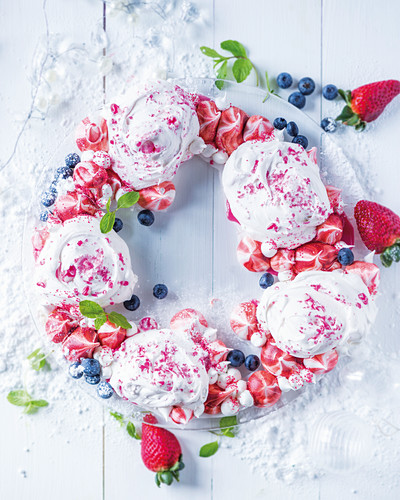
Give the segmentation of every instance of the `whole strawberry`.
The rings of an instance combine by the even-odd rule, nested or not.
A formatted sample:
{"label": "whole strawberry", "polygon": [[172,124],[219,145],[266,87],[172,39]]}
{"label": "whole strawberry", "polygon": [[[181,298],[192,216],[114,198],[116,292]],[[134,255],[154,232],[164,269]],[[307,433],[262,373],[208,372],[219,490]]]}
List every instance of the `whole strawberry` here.
{"label": "whole strawberry", "polygon": [[342,121],[345,125],[353,126],[358,130],[364,130],[367,122],[371,122],[378,118],[385,108],[400,92],[400,81],[396,80],[386,80],[361,86],[352,91],[348,91],[338,90],[340,96],[345,100],[346,104],[341,113],[335,120]]}
{"label": "whole strawberry", "polygon": [[175,435],[166,429],[148,424],[156,424],[157,420],[153,415],[149,414],[144,417],[144,422],[142,426],[141,453],[142,459],[146,467],[151,471],[156,472],[155,481],[158,487],[163,483],[169,485],[173,482],[173,478],[179,481],[179,471],[184,468],[182,457],[181,447]]}
{"label": "whole strawberry", "polygon": [[385,267],[389,267],[393,261],[400,262],[400,217],[388,208],[377,203],[365,200],[361,200],[355,205],[354,213],[359,233],[364,243],[368,249],[374,251],[378,254],[381,254],[381,261]]}

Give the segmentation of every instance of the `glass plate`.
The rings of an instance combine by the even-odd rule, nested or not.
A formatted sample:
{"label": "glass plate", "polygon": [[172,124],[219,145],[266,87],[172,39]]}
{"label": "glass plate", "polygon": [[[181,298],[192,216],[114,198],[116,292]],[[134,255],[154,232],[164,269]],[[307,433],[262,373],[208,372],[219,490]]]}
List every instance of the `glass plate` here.
{"label": "glass plate", "polygon": [[[146,316],[155,317],[161,327],[167,327],[173,314],[185,307],[193,307],[203,312],[211,327],[218,328],[218,336],[230,347],[239,348],[247,354],[259,351],[248,342],[240,340],[229,328],[229,312],[241,301],[260,298],[262,291],[258,285],[260,274],[247,271],[236,261],[236,249],[238,241],[237,225],[227,220],[225,212],[225,200],[220,181],[220,171],[209,166],[197,157],[183,164],[173,181],[176,187],[176,199],[166,213],[156,212],[156,224],[149,228],[138,225],[135,215],[127,211],[118,213],[124,222],[124,230],[120,233],[130,248],[133,270],[139,277],[139,285],[135,292],[141,298],[141,307],[135,312],[126,311],[121,304],[112,309],[123,313],[128,319],[136,322]],[[248,115],[259,114],[272,121],[279,116],[297,123],[301,134],[309,138],[309,148],[316,147],[323,182],[341,188],[345,205],[350,208],[363,197],[364,189],[340,147],[309,117],[286,101],[257,88],[226,81],[222,90],[218,90],[213,79],[186,78],[173,81],[192,92],[196,92],[214,99],[219,97],[244,110]],[[29,209],[26,215],[23,239],[22,266],[24,273],[24,287],[33,320],[48,350],[54,351],[54,356],[67,374],[68,362],[62,357],[61,348],[46,339],[44,327],[47,312],[39,305],[31,283],[32,272],[34,265],[31,243],[32,230],[39,224],[40,194],[51,182],[52,172],[63,163],[67,153],[77,151],[72,133],[59,146],[48,164],[44,166],[34,190]],[[104,401],[97,396],[96,387],[87,384],[81,379],[75,382],[111,410],[122,413],[139,422],[143,414],[137,406],[132,414],[132,404],[115,397]],[[301,394],[305,389],[283,393],[278,403],[269,408],[250,408],[240,411],[237,418],[239,424],[262,417],[283,407]],[[218,428],[221,415],[205,415],[181,427],[169,422],[164,427],[192,430],[210,430]],[[171,291],[165,300],[158,301],[152,297],[152,287],[159,282],[166,283]],[[250,374],[244,370],[243,374],[246,378]],[[352,220],[352,209],[347,215]]]}

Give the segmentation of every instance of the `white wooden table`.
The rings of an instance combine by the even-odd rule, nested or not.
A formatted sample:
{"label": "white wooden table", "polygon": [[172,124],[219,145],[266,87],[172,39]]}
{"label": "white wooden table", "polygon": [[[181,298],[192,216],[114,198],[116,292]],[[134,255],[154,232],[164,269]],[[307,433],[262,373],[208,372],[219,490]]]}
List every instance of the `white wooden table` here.
{"label": "white wooden table", "polygon": [[[361,471],[350,476],[338,477],[329,474],[318,480],[305,480],[300,484],[288,485],[266,481],[253,475],[245,464],[226,450],[221,450],[211,459],[200,459],[197,455],[201,445],[211,439],[204,433],[180,433],[186,466],[180,485],[156,490],[153,476],[141,463],[139,445],[118,428],[95,401],[77,404],[67,391],[63,396],[64,403],[52,408],[51,425],[45,411],[33,417],[20,419],[18,409],[5,402],[5,393],[0,400],[0,418],[2,433],[0,448],[0,499],[109,500],[131,498],[218,499],[232,498],[275,499],[281,498],[316,499],[394,499],[400,497],[400,491],[384,491],[376,486],[376,478]],[[346,89],[385,78],[400,78],[400,60],[398,56],[400,3],[395,0],[287,0],[279,2],[272,0],[203,0],[196,2],[208,19],[198,39],[198,43],[217,47],[224,39],[238,39],[246,45],[253,61],[272,76],[286,70],[296,77],[311,76],[320,86],[331,82]],[[38,38],[47,32],[42,0],[17,0],[0,3],[0,86],[1,160],[7,159],[11,154],[18,134],[31,102],[29,68]],[[400,213],[400,172],[396,144],[398,144],[400,107],[398,102],[368,134],[369,152],[365,152],[351,134],[343,135],[343,144],[350,157],[369,162],[371,175],[377,189],[377,198]],[[45,9],[49,32],[70,36],[77,43],[90,42],[90,26],[103,20],[103,4],[98,0],[48,0]],[[24,149],[24,134],[37,139],[35,158],[46,158],[63,125],[62,112],[50,124],[30,121],[20,141],[16,154],[8,168],[16,170],[15,163],[23,161],[27,153]],[[103,99],[103,82],[100,77],[89,93],[82,87],[83,105],[75,99],[67,111],[69,125],[82,117],[82,113]],[[317,122],[334,108],[319,96],[309,100],[305,109]],[[108,19],[106,14],[107,33],[111,39],[119,37],[120,27],[116,19]],[[202,275],[209,265],[209,255],[199,262],[198,274]],[[201,227],[199,235],[194,237],[193,246],[205,245]],[[207,197],[203,209],[206,218],[213,199]],[[86,424],[88,418],[92,424],[89,431]]]}

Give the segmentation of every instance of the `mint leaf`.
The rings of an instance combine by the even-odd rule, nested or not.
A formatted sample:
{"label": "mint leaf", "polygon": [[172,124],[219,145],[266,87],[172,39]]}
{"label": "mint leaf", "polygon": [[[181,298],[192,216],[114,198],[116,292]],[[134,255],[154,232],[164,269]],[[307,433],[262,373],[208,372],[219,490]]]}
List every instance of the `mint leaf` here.
{"label": "mint leaf", "polygon": [[99,330],[107,320],[107,316],[104,312],[103,315],[101,315],[97,316],[94,322],[94,328],[97,330]]}
{"label": "mint leaf", "polygon": [[209,443],[202,446],[199,453],[199,456],[202,457],[206,458],[211,456],[215,454],[218,450],[219,446],[218,441],[214,441],[214,442]]}
{"label": "mint leaf", "polygon": [[88,318],[94,319],[105,314],[101,306],[95,302],[90,300],[82,300],[79,305],[79,309],[82,315]]}
{"label": "mint leaf", "polygon": [[115,212],[108,212],[103,215],[103,216],[100,222],[100,229],[103,234],[110,232],[113,228],[115,221]]}
{"label": "mint leaf", "polygon": [[42,370],[40,369],[46,368],[47,370],[51,370],[51,365],[47,362],[45,354],[41,352],[40,348],[38,348],[30,354],[27,358],[30,362],[31,368],[37,371]]}
{"label": "mint leaf", "polygon": [[244,47],[240,42],[232,40],[225,40],[227,41],[223,41],[220,45],[223,50],[226,50],[230,52],[236,57],[247,57],[247,55],[246,51]]}
{"label": "mint leaf", "polygon": [[251,62],[247,59],[237,59],[233,65],[232,70],[234,76],[237,82],[240,83],[244,81],[249,75],[253,67]]}
{"label": "mint leaf", "polygon": [[129,421],[126,427],[126,429],[128,433],[131,437],[135,439],[140,440],[141,438],[137,433],[135,427],[133,423]]}
{"label": "mint leaf", "polygon": [[41,399],[42,400],[33,400],[29,403],[39,408],[42,407],[46,407],[50,404],[46,401]]}
{"label": "mint leaf", "polygon": [[40,352],[40,348],[37,348],[37,349],[33,351],[30,355],[27,356],[27,359],[30,360],[36,357]]}
{"label": "mint leaf", "polygon": [[114,418],[122,425],[124,422],[124,416],[121,414],[117,412],[111,412],[110,410],[110,415]]}
{"label": "mint leaf", "polygon": [[34,414],[38,412],[39,408],[31,403],[29,403],[25,408],[23,412],[25,414],[30,414],[28,415]]}
{"label": "mint leaf", "polygon": [[138,202],[140,196],[138,192],[134,191],[133,191],[126,193],[119,198],[117,204],[117,209],[124,208],[128,208],[132,206]]}
{"label": "mint leaf", "polygon": [[[217,71],[217,78],[225,79],[227,75],[227,61],[224,61]],[[223,81],[218,81],[218,79],[215,83],[215,84],[220,91],[223,87],[224,83]]]}
{"label": "mint leaf", "polygon": [[32,399],[30,395],[24,390],[17,390],[13,391],[10,391],[8,395],[7,396],[7,400],[12,404],[18,406],[27,406],[31,400]]}
{"label": "mint leaf", "polygon": [[106,211],[108,212],[110,211],[111,201],[111,197],[110,197],[107,202],[106,207]]}
{"label": "mint leaf", "polygon": [[220,54],[213,49],[205,46],[201,46],[200,49],[203,54],[209,57],[214,58],[219,58],[221,57]]}
{"label": "mint leaf", "polygon": [[116,312],[112,312],[108,314],[108,320],[115,325],[123,328],[128,329],[132,328],[132,326],[122,314]]}
{"label": "mint leaf", "polygon": [[228,416],[226,417],[222,417],[219,422],[219,425],[221,429],[230,428],[237,425],[237,417],[235,416]]}

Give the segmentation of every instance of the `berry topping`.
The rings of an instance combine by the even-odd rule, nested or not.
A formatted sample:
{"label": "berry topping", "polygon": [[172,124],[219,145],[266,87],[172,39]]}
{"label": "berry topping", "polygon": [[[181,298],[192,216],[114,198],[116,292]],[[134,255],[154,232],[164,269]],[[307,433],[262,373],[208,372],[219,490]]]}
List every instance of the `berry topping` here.
{"label": "berry topping", "polygon": [[308,140],[305,136],[301,135],[298,135],[292,139],[292,142],[295,143],[300,144],[305,150],[308,146]]}
{"label": "berry topping", "polygon": [[73,169],[67,166],[63,166],[58,168],[57,168],[56,172],[55,177],[56,180],[60,178],[65,179],[72,177],[74,172]]}
{"label": "berry topping", "polygon": [[49,206],[53,205],[56,200],[57,195],[53,192],[47,191],[41,195],[41,201],[42,205],[46,207],[51,207]]}
{"label": "berry topping", "polygon": [[329,85],[324,86],[322,90],[322,93],[325,99],[330,100],[332,100],[336,98],[338,94],[338,90],[336,86],[332,84],[327,84]]}
{"label": "berry topping", "polygon": [[299,131],[297,124],[295,122],[291,121],[292,122],[288,122],[286,127],[287,131],[287,132],[290,136],[295,137],[298,135]]}
{"label": "berry topping", "polygon": [[114,231],[117,232],[121,231],[123,227],[123,223],[121,219],[119,218],[115,218],[115,221],[113,227]]}
{"label": "berry topping", "polygon": [[104,381],[101,381],[97,387],[97,392],[100,397],[104,399],[108,399],[111,398],[114,392],[112,387],[108,382]]}
{"label": "berry topping", "polygon": [[137,217],[140,224],[146,226],[151,226],[154,222],[155,218],[153,213],[149,210],[146,209],[139,212]]}
{"label": "berry topping", "polygon": [[321,122],[321,127],[325,132],[329,133],[333,133],[336,131],[337,127],[337,123],[335,119],[330,117],[325,117]]}
{"label": "berry topping", "polygon": [[309,95],[313,93],[315,89],[315,82],[309,77],[304,77],[299,81],[298,86],[299,91],[304,95],[308,96]]}
{"label": "berry topping", "polygon": [[234,349],[228,352],[226,359],[230,364],[233,367],[237,367],[241,366],[244,362],[245,360],[245,356],[243,352],[237,349]]}
{"label": "berry topping", "polygon": [[69,153],[65,158],[65,165],[70,168],[74,168],[80,161],[80,158],[78,154],[76,153]]}
{"label": "berry topping", "polygon": [[262,275],[259,281],[259,286],[264,289],[266,289],[273,285],[274,281],[274,276],[270,273],[267,272]]}
{"label": "berry topping", "polygon": [[48,220],[49,212],[46,210],[41,212],[39,217],[42,222],[46,222]]}
{"label": "berry topping", "polygon": [[257,356],[253,354],[251,354],[246,357],[244,362],[247,369],[248,370],[253,372],[253,371],[257,370],[260,365],[260,358]]}
{"label": "berry topping", "polygon": [[354,255],[351,249],[349,248],[343,248],[339,250],[337,257],[339,263],[345,266],[350,265],[354,262]]}
{"label": "berry topping", "polygon": [[299,109],[301,109],[305,106],[306,102],[306,98],[305,97],[302,93],[298,92],[294,92],[289,96],[288,100],[289,102],[290,103]]}
{"label": "berry topping", "polygon": [[275,119],[273,123],[274,127],[279,130],[283,130],[287,125],[287,122],[283,117],[279,117]]}
{"label": "berry topping", "polygon": [[99,384],[100,380],[100,375],[85,375],[85,380],[88,384],[93,385]]}
{"label": "berry topping", "polygon": [[100,364],[98,360],[90,358],[85,358],[81,360],[81,366],[82,364],[84,374],[89,376],[98,375],[100,374],[100,370],[101,370]]}
{"label": "berry topping", "polygon": [[168,294],[168,289],[166,285],[164,284],[156,284],[153,288],[153,294],[155,298],[160,299],[164,299]]}
{"label": "berry topping", "polygon": [[138,296],[136,295],[132,295],[131,299],[123,302],[124,307],[128,310],[130,311],[134,311],[138,309],[140,305],[140,300]]}
{"label": "berry topping", "polygon": [[279,74],[277,78],[277,83],[280,88],[285,89],[289,88],[292,85],[293,81],[292,77],[289,73],[283,72]]}
{"label": "berry topping", "polygon": [[83,375],[83,369],[82,365],[78,362],[73,362],[75,363],[70,364],[69,369],[69,373],[72,378],[77,379],[81,378]]}

